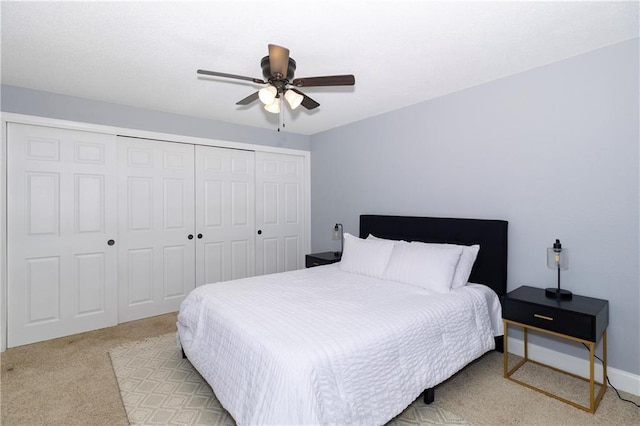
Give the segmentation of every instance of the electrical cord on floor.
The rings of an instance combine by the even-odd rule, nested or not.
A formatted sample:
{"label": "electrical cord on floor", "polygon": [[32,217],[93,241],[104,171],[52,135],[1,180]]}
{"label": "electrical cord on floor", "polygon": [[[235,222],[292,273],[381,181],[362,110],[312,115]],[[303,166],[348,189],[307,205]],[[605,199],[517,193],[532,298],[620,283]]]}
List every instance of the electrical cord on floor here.
{"label": "electrical cord on floor", "polygon": [[[626,402],[630,403],[634,405],[638,408],[640,408],[640,405],[633,401],[626,399],[621,396],[619,392],[611,383],[607,374],[606,379],[608,384],[616,393],[619,399],[625,402]],[[596,355],[594,353],[594,357],[599,360],[602,364],[604,364],[603,360]],[[586,344],[582,343],[584,347],[588,350],[589,350],[589,348]]]}

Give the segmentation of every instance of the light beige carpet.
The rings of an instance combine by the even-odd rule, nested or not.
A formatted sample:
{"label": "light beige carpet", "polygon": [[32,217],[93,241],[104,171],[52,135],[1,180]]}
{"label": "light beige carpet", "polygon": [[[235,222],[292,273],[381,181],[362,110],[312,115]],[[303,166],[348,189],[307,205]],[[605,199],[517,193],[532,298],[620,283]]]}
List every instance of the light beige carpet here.
{"label": "light beige carpet", "polygon": [[[161,424],[184,425],[235,425],[234,420],[220,404],[209,386],[186,359],[182,359],[181,352],[177,349],[175,333],[128,344],[109,351],[127,415],[131,424],[138,425]],[[435,404],[425,405],[419,397],[411,406],[388,424],[397,426],[404,425],[467,425],[471,424]]]}
{"label": "light beige carpet", "polygon": [[76,425],[80,426],[113,425],[127,425],[128,423],[108,353],[110,349],[127,343],[176,331],[176,313],[125,323],[112,327],[8,349],[0,355],[1,375],[0,424],[4,426],[23,425]]}

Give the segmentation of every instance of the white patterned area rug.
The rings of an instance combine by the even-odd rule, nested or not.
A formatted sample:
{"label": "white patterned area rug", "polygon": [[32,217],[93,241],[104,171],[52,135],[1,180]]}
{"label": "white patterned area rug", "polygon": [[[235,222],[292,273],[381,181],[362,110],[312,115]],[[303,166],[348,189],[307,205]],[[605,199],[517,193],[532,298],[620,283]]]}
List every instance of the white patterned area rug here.
{"label": "white patterned area rug", "polygon": [[[235,425],[234,420],[221,405],[206,382],[193,367],[188,360],[182,358],[181,351],[176,347],[176,335],[172,333],[117,347],[109,352],[129,422],[134,425]],[[414,403],[388,424],[393,426],[412,425],[467,425],[471,424],[440,408],[435,404],[425,405],[419,397]]]}

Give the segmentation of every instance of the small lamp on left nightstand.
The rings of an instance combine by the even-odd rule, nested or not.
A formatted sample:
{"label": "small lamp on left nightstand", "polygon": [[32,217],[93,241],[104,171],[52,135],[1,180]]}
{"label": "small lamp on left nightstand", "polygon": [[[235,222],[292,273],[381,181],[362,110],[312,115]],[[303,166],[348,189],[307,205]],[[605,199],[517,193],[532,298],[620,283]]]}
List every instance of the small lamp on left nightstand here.
{"label": "small lamp on left nightstand", "polygon": [[343,246],[344,242],[343,235],[343,225],[340,223],[336,223],[333,230],[333,240],[340,240],[341,242],[341,247],[339,252],[338,252],[333,253],[337,256],[341,256],[343,251]]}

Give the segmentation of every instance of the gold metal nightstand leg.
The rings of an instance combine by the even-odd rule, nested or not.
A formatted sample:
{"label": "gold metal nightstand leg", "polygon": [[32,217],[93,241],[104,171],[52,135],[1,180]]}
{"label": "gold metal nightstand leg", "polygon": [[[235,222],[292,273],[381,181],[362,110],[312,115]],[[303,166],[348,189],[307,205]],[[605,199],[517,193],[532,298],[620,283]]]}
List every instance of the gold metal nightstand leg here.
{"label": "gold metal nightstand leg", "polygon": [[503,377],[511,380],[516,381],[510,377],[513,373],[521,367],[527,360],[527,331],[525,327],[524,332],[525,358],[521,360],[509,371],[509,363],[508,358],[509,354],[508,349],[508,326],[509,322],[507,320],[503,320],[504,326],[503,325],[504,333],[503,342],[504,348],[504,354],[503,358],[504,362],[504,370]]}
{"label": "gold metal nightstand leg", "polygon": [[588,343],[589,351],[589,356],[590,368],[589,366],[590,374],[590,382],[589,380],[590,388],[590,395],[589,399],[590,403],[590,412],[593,413],[594,411],[594,377],[595,349],[595,343]]}
{"label": "gold metal nightstand leg", "polygon": [[606,388],[608,384],[606,379],[607,375],[607,332],[608,331],[604,330],[603,335],[603,386]]}
{"label": "gold metal nightstand leg", "polygon": [[[606,391],[608,387],[607,378],[607,335],[605,330],[602,335],[603,351],[602,363],[603,373],[602,381],[600,384],[600,389],[595,399],[591,408],[591,413],[595,413],[596,410]],[[594,378],[594,383],[599,384],[595,380]],[[595,350],[595,342],[594,344],[594,352]]]}
{"label": "gold metal nightstand leg", "polygon": [[506,378],[508,377],[508,325],[507,321],[503,320],[503,349],[504,353],[503,358],[503,377]]}
{"label": "gold metal nightstand leg", "polygon": [[[602,333],[603,355],[603,378],[601,383],[595,382],[595,355],[596,343],[573,337],[564,335],[513,321],[503,320],[504,324],[504,377],[509,380],[568,404],[582,410],[594,414],[607,388],[606,376],[607,354],[607,341],[606,330]],[[577,342],[585,344],[589,350],[589,379],[562,370],[533,360],[529,360],[528,355],[528,332],[530,328],[535,331],[562,337]],[[530,362],[587,382],[589,385],[589,405],[582,405],[559,396],[514,378],[512,376],[525,362]],[[524,358],[516,364],[513,368],[509,369],[507,336],[509,323],[523,328],[524,336]],[[595,390],[595,385],[599,385],[600,389],[596,397]]]}
{"label": "gold metal nightstand leg", "polygon": [[[606,330],[602,334],[603,354],[602,361],[603,375],[601,384],[595,381],[595,372],[594,370],[596,342],[588,344],[590,351],[590,408],[589,412],[594,414],[600,402],[601,401],[608,386],[607,379],[607,341]],[[597,396],[595,393],[595,384],[601,385]]]}

